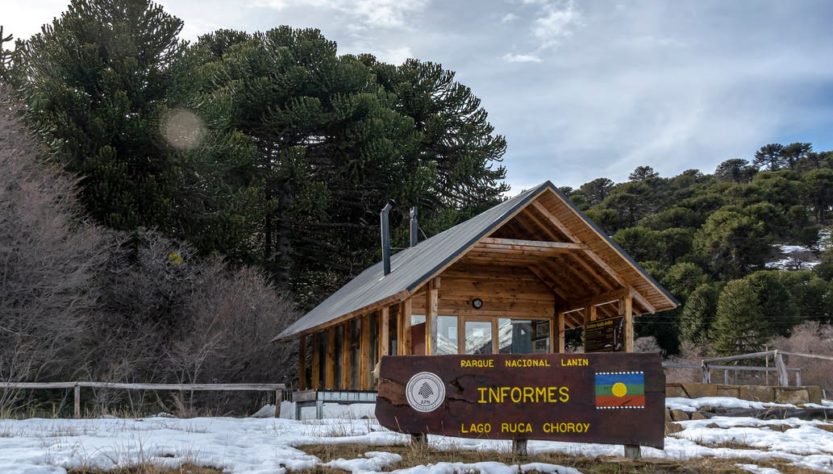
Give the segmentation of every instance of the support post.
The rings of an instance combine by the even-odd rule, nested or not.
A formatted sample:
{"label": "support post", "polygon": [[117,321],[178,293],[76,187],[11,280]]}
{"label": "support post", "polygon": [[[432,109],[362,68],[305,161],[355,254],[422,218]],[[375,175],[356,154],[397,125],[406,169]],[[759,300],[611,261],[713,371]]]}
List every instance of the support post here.
{"label": "support post", "polygon": [[348,321],[341,325],[342,332],[341,373],[341,379],[339,387],[343,390],[349,390],[352,378],[351,377],[351,362],[352,340],[351,321]]}
{"label": "support post", "polygon": [[624,322],[625,330],[624,339],[625,352],[634,352],[634,328],[633,305],[633,300],[632,293],[629,291],[627,295],[622,300],[624,308]]}
{"label": "support post", "polygon": [[512,440],[512,450],[513,454],[519,457],[526,457],[528,454],[527,443],[527,439],[522,439],[518,440]]}
{"label": "support post", "polygon": [[401,337],[402,351],[398,353],[401,355],[410,355],[412,352],[412,342],[411,344],[412,336],[411,330],[412,320],[412,300],[409,296],[402,304],[401,312],[401,328],[402,332]]}
{"label": "support post", "polygon": [[[548,352],[553,353],[557,353],[557,341],[558,331],[557,327],[558,323],[557,316],[556,314],[549,322],[549,343]],[[458,336],[458,340],[463,339]]]}
{"label": "support post", "polygon": [[[634,332],[633,305],[632,292],[630,290],[619,303],[623,306],[625,332],[624,337],[624,345],[625,352],[634,352]],[[636,460],[641,458],[641,449],[639,445],[624,445],[624,454],[627,459]]]}
{"label": "support post", "polygon": [[330,390],[335,389],[335,356],[336,326],[332,326],[327,329],[325,367],[324,365],[325,377],[325,381],[324,388]]}
{"label": "support post", "polygon": [[632,460],[637,460],[641,458],[641,449],[639,445],[624,445],[624,454],[625,458]]}
{"label": "support post", "polygon": [[320,360],[321,356],[320,352],[320,333],[313,333],[312,338],[312,363],[311,372],[312,370],[311,379],[311,388],[315,390],[319,389],[321,384],[320,371]]}
{"label": "support post", "polygon": [[389,355],[389,334],[390,330],[389,326],[390,314],[390,308],[387,305],[380,310],[379,331],[379,362],[383,356]]}
{"label": "support post", "polygon": [[275,391],[275,410],[274,417],[276,418],[280,418],[281,412],[281,406],[282,402],[283,392],[281,389],[279,389]]}
{"label": "support post", "polygon": [[565,320],[565,314],[562,312],[558,312],[558,353],[566,353],[566,348],[565,327],[566,329]]}
{"label": "support post", "polygon": [[361,319],[360,357],[359,366],[360,370],[359,377],[360,390],[368,390],[370,386],[370,370],[369,366],[370,358],[370,315],[366,314]]}
{"label": "support post", "polygon": [[434,353],[436,337],[436,321],[438,310],[438,304],[439,278],[436,278],[427,284],[426,293],[426,310],[425,343],[425,355],[430,355]]}
{"label": "support post", "polygon": [[81,418],[81,404],[80,406],[81,400],[80,396],[81,390],[80,392],[81,386],[76,384],[74,387],[74,418],[79,419]]}
{"label": "support post", "polygon": [[299,390],[305,390],[306,388],[306,336],[302,334],[299,338],[299,345],[298,376],[299,378],[298,385]]}
{"label": "support post", "polygon": [[779,379],[779,384],[781,387],[785,387],[789,386],[789,377],[783,359],[783,354],[776,350],[774,353],[775,363]]}

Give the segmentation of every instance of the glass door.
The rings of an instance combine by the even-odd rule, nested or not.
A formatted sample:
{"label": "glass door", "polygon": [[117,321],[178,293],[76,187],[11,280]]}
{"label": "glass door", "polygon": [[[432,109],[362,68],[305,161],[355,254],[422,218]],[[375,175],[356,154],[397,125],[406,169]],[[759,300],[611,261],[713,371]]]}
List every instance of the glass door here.
{"label": "glass door", "polygon": [[491,320],[466,320],[464,328],[465,345],[464,350],[465,354],[493,354],[493,325]]}

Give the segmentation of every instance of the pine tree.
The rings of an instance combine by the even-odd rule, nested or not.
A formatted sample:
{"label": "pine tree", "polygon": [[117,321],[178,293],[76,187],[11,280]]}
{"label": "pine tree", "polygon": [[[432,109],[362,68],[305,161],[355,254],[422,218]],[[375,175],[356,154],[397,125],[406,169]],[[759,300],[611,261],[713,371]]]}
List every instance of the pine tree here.
{"label": "pine tree", "polygon": [[183,23],[148,0],[73,0],[65,12],[22,45],[19,62],[22,94],[28,106],[28,118],[68,169],[83,176],[81,197],[91,214],[99,221],[115,228],[132,229],[138,226],[156,226],[168,232],[172,224],[170,218],[171,196],[175,187],[172,166],[168,159],[167,148],[159,133],[159,122],[166,110],[165,97],[171,64],[178,58],[184,46],[177,38]]}

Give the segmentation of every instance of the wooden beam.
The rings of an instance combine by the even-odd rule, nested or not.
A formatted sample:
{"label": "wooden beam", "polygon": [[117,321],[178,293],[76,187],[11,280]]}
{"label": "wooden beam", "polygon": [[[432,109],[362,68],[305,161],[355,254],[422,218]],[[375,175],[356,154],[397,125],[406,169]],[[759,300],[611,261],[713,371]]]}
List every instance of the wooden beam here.
{"label": "wooden beam", "polygon": [[425,354],[429,355],[433,354],[436,343],[436,320],[438,312],[438,305],[439,293],[437,281],[439,278],[427,282],[426,291],[426,308],[425,345]]}
{"label": "wooden beam", "polygon": [[558,341],[557,345],[559,353],[566,353],[566,343],[565,332],[566,328],[565,319],[565,312],[558,312],[557,316],[558,332]]}
{"label": "wooden beam", "polygon": [[298,355],[299,353],[298,368],[298,379],[299,377],[298,386],[299,390],[306,390],[306,345],[307,341],[305,336],[299,336],[299,348]]}
{"label": "wooden beam", "polygon": [[625,338],[624,342],[625,348],[625,352],[634,352],[634,323],[632,297],[630,292],[623,297],[624,316]]}
{"label": "wooden beam", "polygon": [[542,241],[532,240],[513,239],[503,238],[487,238],[482,238],[479,244],[483,247],[488,248],[522,249],[546,251],[551,250],[586,250],[587,246],[583,244],[575,242]]}
{"label": "wooden beam", "polygon": [[327,329],[326,348],[326,353],[324,369],[325,373],[325,379],[324,388],[328,390],[335,389],[335,360],[336,354],[335,350],[336,332],[336,327],[331,327]]}
{"label": "wooden beam", "polygon": [[379,326],[379,361],[384,356],[389,355],[389,325],[390,311],[389,307],[386,306],[381,309],[379,319],[380,317],[378,328]]}
{"label": "wooden beam", "polygon": [[599,305],[605,303],[616,301],[631,293],[626,287],[614,290],[576,301],[569,301],[563,306],[559,308],[560,311],[567,312],[585,308],[592,305]]}
{"label": "wooden beam", "polygon": [[340,384],[339,385],[342,390],[351,390],[351,380],[352,382],[351,371],[352,337],[351,325],[352,326],[351,320],[341,324],[342,338],[341,367],[342,367]]}
{"label": "wooden beam", "polygon": [[412,300],[410,297],[403,301],[401,309],[402,321],[402,347],[403,349],[400,355],[412,355],[412,333],[411,329],[412,323]]}
{"label": "wooden beam", "polygon": [[557,353],[557,340],[558,330],[557,332],[558,318],[556,314],[549,321],[549,353]]}
{"label": "wooden beam", "polygon": [[370,386],[370,347],[371,343],[370,336],[370,315],[368,314],[361,317],[361,327],[359,367],[360,368],[359,379],[359,386],[360,390],[369,390]]}
{"label": "wooden beam", "polygon": [[319,389],[321,385],[320,370],[320,358],[321,354],[320,333],[317,332],[312,334],[312,361],[311,388],[315,390]]}
{"label": "wooden beam", "polygon": [[591,304],[585,309],[585,313],[586,321],[596,321],[597,319],[597,306],[593,304]]}

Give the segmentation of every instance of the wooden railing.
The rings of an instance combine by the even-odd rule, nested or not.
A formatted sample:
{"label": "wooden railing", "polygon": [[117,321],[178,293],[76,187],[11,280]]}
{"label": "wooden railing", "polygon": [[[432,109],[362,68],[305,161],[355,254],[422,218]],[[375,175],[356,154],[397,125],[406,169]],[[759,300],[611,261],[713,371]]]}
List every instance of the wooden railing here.
{"label": "wooden railing", "polygon": [[[776,372],[779,386],[786,387],[790,386],[790,371],[794,374],[796,387],[801,385],[801,368],[788,368],[784,362],[783,356],[790,356],[833,361],[833,356],[829,356],[772,350],[733,356],[705,358],[698,364],[692,363],[684,363],[664,362],[662,367],[667,368],[698,369],[702,370],[703,375],[702,379],[703,383],[712,383],[712,370],[723,370],[724,383],[729,384],[729,372],[734,372],[736,377],[738,372]],[[771,355],[774,359],[774,366],[748,366],[723,365],[719,363],[735,362],[734,361],[764,358],[768,361]]]}
{"label": "wooden railing", "polygon": [[149,383],[122,383],[77,381],[75,382],[0,382],[0,389],[4,390],[15,389],[21,390],[48,389],[73,389],[74,395],[74,407],[73,412],[75,418],[81,418],[81,388],[125,390],[179,391],[242,391],[275,392],[275,417],[280,417],[280,406],[286,386],[285,384],[175,384]]}

